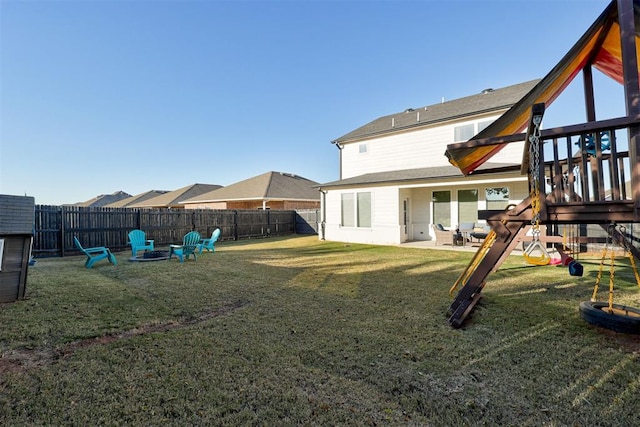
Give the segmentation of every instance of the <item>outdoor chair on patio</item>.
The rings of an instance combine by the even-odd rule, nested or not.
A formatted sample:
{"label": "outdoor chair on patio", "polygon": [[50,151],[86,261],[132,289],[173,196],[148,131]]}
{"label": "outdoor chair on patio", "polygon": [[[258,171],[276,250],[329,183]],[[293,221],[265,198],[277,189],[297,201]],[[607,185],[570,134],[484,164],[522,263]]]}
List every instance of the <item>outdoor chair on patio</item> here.
{"label": "outdoor chair on patio", "polygon": [[84,248],[76,237],[74,235],[73,239],[76,246],[81,252],[87,256],[87,259],[85,263],[85,268],[91,268],[95,262],[103,259],[107,259],[112,265],[117,265],[116,259],[113,253],[106,247],[102,247]]}
{"label": "outdoor chair on patio", "polygon": [[215,252],[215,242],[219,239],[221,232],[219,228],[216,228],[212,233],[210,238],[201,239],[198,245],[199,253],[202,253],[205,248],[208,251]]}
{"label": "outdoor chair on patio", "polygon": [[195,231],[191,231],[184,236],[182,245],[170,245],[169,259],[171,259],[173,255],[176,255],[181,263],[183,263],[185,258],[189,259],[189,256],[193,254],[194,260],[197,260],[195,252],[201,239],[201,237],[199,233]]}
{"label": "outdoor chair on patio", "polygon": [[454,243],[454,236],[457,234],[451,230],[447,230],[440,224],[432,224],[432,228],[434,232],[436,239],[436,245],[446,245],[444,244],[453,245]]}
{"label": "outdoor chair on patio", "polygon": [[471,242],[473,243],[473,239],[475,239],[479,242],[482,242],[488,235],[491,229],[489,225],[485,225],[481,227],[475,227],[474,232],[470,233]]}
{"label": "outdoor chair on patio", "polygon": [[154,240],[147,240],[146,237],[145,232],[136,229],[131,231],[128,235],[129,243],[131,247],[133,257],[137,257],[137,251],[143,250],[146,251],[148,250],[153,251],[154,249]]}

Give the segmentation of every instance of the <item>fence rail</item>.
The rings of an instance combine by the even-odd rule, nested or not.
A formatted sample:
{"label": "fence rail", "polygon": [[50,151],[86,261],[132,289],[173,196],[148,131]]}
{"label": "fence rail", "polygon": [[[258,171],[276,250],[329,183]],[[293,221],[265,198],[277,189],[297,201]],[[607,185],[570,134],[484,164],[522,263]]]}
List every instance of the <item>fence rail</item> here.
{"label": "fence rail", "polygon": [[197,231],[203,236],[209,236],[217,228],[221,228],[221,240],[235,240],[293,234],[310,234],[315,232],[316,226],[313,222],[318,219],[308,211],[303,212],[302,217],[294,210],[210,210],[105,208],[65,206],[36,205],[32,256],[37,257],[74,255],[79,253],[73,244],[73,236],[77,236],[85,247],[105,246],[115,251],[128,250],[127,235],[133,228],[145,231],[148,239],[153,239],[158,247],[180,242],[185,234],[193,230]]}

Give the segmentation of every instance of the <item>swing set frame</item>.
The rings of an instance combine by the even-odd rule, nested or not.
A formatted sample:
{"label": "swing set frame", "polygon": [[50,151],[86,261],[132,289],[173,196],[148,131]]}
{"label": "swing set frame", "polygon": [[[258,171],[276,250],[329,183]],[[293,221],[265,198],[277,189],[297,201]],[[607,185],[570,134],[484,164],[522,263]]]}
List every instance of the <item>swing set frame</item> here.
{"label": "swing set frame", "polygon": [[[527,226],[546,225],[552,234],[559,236],[558,227],[597,224],[608,230],[610,224],[640,224],[640,99],[639,66],[636,48],[635,6],[640,4],[639,0],[614,0],[608,10],[616,13],[619,27],[622,56],[622,70],[626,111],[626,116],[596,121],[594,86],[590,58],[581,69],[584,89],[587,121],[581,124],[545,129],[539,128],[545,108],[545,103],[531,103],[527,133],[494,136],[448,145],[447,153],[451,159],[455,151],[482,149],[524,140],[525,147],[521,173],[529,176],[530,196],[517,205],[505,211],[479,211],[479,219],[486,220],[495,236],[489,248],[483,246],[451,290],[458,290],[447,313],[450,325],[457,328],[461,326],[480,298],[489,273],[496,270],[513,248]],[[640,251],[627,235],[613,229],[610,238],[628,250],[636,260],[640,260]],[[545,261],[541,236],[534,234],[527,256],[534,260]],[[576,242],[587,243],[593,241],[585,235],[576,237]],[[625,140],[628,148],[624,150],[619,148]],[[607,136],[606,145],[602,145],[603,134]],[[537,183],[539,189],[531,188],[531,183]]]}

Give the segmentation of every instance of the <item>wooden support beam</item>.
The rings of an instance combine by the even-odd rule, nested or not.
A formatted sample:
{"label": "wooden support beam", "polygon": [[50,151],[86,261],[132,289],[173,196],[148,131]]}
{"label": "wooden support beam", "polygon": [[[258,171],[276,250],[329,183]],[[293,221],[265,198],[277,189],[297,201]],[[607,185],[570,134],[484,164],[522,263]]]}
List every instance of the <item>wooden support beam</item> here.
{"label": "wooden support beam", "polygon": [[[633,115],[640,113],[640,85],[638,75],[638,58],[636,52],[636,34],[634,4],[634,0],[617,0],[618,16],[620,32],[625,97],[626,101],[627,117]],[[631,187],[632,200],[636,201],[635,212],[635,222],[640,221],[640,126],[636,125],[629,127],[629,149],[631,168]]]}

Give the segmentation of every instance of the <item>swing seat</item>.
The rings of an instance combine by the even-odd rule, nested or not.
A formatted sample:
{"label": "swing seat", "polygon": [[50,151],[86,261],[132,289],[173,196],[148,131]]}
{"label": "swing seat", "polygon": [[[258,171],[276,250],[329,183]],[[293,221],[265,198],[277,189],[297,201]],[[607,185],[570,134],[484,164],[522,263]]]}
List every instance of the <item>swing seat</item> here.
{"label": "swing seat", "polygon": [[561,257],[562,262],[563,266],[568,267],[570,263],[574,261],[574,258],[565,254],[562,254]]}
{"label": "swing seat", "polygon": [[575,276],[582,277],[584,269],[582,265],[578,262],[574,260],[569,265],[569,273],[571,276]]}
{"label": "swing seat", "polygon": [[617,304],[610,304],[606,302],[590,301],[580,303],[579,310],[581,318],[592,325],[609,329],[618,332],[629,334],[640,334],[640,309]]}
{"label": "swing seat", "polygon": [[526,249],[523,254],[523,256],[527,262],[533,265],[542,266],[550,264],[551,259],[546,249],[539,240],[534,240]]}

